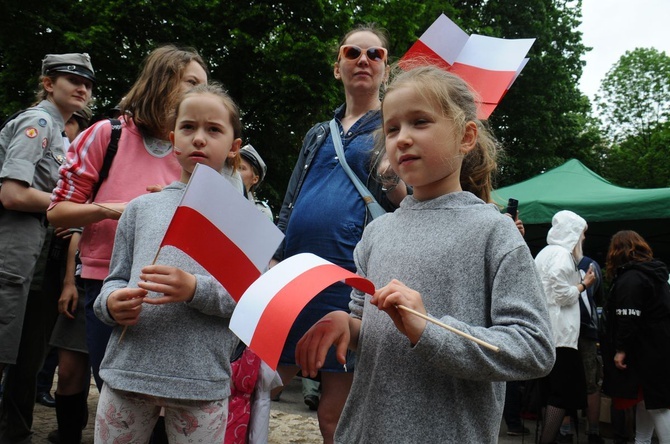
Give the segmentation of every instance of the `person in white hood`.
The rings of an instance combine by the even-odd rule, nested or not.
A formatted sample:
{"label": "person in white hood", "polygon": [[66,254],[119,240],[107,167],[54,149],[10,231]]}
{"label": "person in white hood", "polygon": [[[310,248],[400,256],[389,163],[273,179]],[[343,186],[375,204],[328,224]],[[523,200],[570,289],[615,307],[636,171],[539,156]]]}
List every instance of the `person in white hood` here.
{"label": "person in white hood", "polygon": [[586,407],[586,386],[582,363],[577,349],[580,325],[580,311],[578,302],[581,293],[594,283],[595,275],[591,269],[582,279],[577,266],[583,256],[582,245],[587,224],[583,218],[573,212],[564,210],[556,213],[552,219],[552,226],[547,236],[547,246],[536,256],[535,261],[545,293],[556,347],[556,362],[550,374],[542,380],[544,400],[547,406],[540,443],[553,443],[566,413]]}

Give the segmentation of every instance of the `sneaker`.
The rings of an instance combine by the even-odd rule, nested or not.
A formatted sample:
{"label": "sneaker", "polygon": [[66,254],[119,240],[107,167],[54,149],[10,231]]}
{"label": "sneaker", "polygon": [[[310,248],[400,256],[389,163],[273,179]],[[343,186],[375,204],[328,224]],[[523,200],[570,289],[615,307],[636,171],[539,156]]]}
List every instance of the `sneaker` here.
{"label": "sneaker", "polygon": [[601,437],[597,434],[588,434],[588,443],[599,444],[604,444],[605,442],[602,437]]}
{"label": "sneaker", "polygon": [[316,411],[318,410],[319,402],[319,397],[315,395],[308,395],[304,397],[304,403],[308,406],[311,411]]}
{"label": "sneaker", "polygon": [[517,427],[508,428],[507,433],[507,435],[512,436],[522,436],[530,434],[530,430],[526,427],[521,426]]}

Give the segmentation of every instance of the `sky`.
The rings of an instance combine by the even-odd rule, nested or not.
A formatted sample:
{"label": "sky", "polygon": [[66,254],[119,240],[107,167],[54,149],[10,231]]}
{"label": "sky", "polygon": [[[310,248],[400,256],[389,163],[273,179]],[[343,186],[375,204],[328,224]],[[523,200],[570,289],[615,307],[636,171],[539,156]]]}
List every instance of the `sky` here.
{"label": "sky", "polygon": [[582,40],[584,45],[594,48],[583,57],[586,62],[580,84],[580,90],[592,100],[598,91],[601,82],[607,73],[625,52],[640,47],[651,47],[670,55],[670,0],[582,0],[582,23],[579,29],[583,33]]}

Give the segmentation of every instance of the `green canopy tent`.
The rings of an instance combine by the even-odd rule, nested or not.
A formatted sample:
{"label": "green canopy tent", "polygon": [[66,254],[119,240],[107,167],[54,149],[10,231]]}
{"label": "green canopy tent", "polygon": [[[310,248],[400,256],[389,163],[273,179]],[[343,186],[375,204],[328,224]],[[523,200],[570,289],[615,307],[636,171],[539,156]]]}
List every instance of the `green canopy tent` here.
{"label": "green canopy tent", "polygon": [[519,218],[523,220],[526,230],[525,238],[534,255],[546,245],[546,237],[553,215],[560,210],[571,210],[583,217],[589,224],[584,249],[585,253],[603,265],[611,236],[619,230],[628,229],[637,231],[649,242],[656,256],[665,262],[670,263],[670,188],[648,189],[634,189],[618,187],[593,172],[576,159],[571,159],[563,165],[517,184],[495,190],[492,196],[501,207],[505,206],[509,197],[519,200]]}

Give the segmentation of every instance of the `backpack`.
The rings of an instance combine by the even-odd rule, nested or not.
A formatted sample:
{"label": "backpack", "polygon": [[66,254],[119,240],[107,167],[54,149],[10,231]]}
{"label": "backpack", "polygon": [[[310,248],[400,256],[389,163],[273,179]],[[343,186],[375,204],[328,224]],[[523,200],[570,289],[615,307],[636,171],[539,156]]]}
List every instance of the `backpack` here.
{"label": "backpack", "polygon": [[[121,135],[122,129],[121,121],[119,119],[109,118],[111,124],[112,130],[110,138],[101,169],[99,172],[99,180],[93,187],[91,197],[91,201],[93,201],[102,183],[108,176],[111,165],[118,149],[118,143]],[[76,266],[81,266],[81,260],[79,254],[79,250],[76,251],[75,258],[75,262]]]}
{"label": "backpack", "polygon": [[99,172],[99,180],[93,187],[91,197],[91,201],[93,201],[102,183],[108,176],[111,165],[118,149],[118,143],[121,135],[122,129],[121,121],[119,119],[109,118],[112,130],[110,139],[107,148],[101,169]]}

